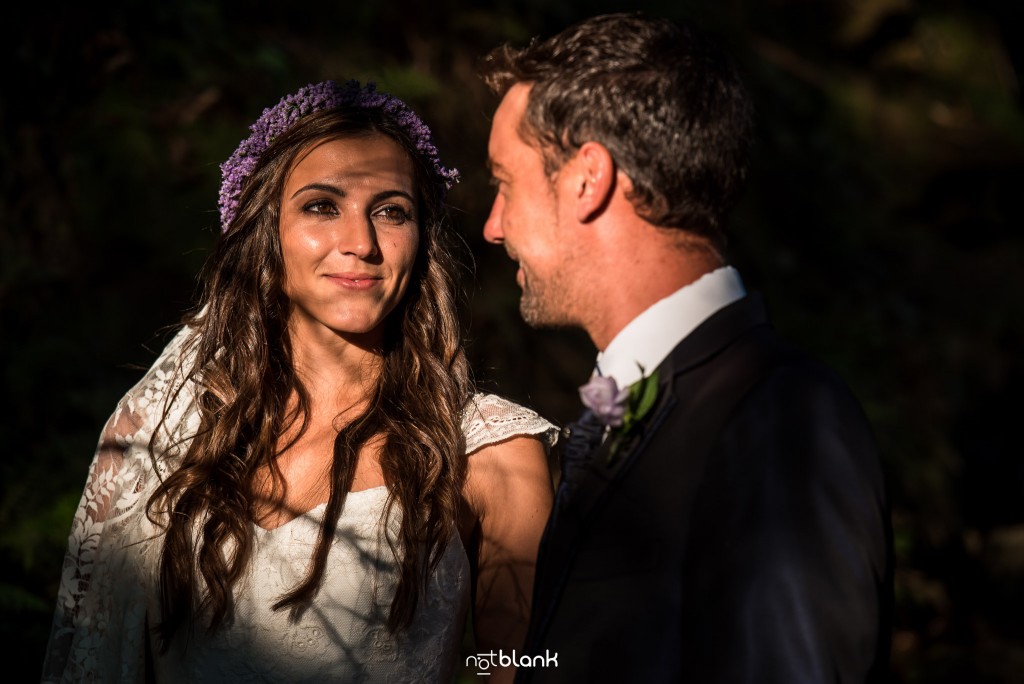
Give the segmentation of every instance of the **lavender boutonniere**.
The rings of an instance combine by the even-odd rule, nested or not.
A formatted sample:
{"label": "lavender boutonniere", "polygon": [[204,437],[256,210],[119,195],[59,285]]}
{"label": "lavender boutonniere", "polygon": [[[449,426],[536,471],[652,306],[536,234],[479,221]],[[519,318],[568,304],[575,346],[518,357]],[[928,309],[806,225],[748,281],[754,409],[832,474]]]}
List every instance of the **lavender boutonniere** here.
{"label": "lavender boutonniere", "polygon": [[627,388],[619,389],[613,378],[600,376],[594,377],[585,385],[580,388],[580,396],[582,401],[605,426],[606,435],[610,435],[612,440],[609,451],[608,464],[612,463],[623,444],[632,437],[636,428],[653,407],[657,398],[658,388],[658,371],[644,376],[644,369],[640,365],[641,379]]}

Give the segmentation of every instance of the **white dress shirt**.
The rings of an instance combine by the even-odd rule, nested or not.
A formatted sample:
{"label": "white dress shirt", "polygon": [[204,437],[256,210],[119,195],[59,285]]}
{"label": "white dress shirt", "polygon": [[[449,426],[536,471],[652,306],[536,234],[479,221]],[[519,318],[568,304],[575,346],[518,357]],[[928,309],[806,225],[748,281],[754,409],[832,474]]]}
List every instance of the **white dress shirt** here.
{"label": "white dress shirt", "polygon": [[732,266],[722,266],[652,305],[623,328],[597,357],[594,374],[613,378],[620,389],[641,380],[641,365],[644,375],[649,375],[686,336],[717,311],[742,298],[746,293],[738,272]]}

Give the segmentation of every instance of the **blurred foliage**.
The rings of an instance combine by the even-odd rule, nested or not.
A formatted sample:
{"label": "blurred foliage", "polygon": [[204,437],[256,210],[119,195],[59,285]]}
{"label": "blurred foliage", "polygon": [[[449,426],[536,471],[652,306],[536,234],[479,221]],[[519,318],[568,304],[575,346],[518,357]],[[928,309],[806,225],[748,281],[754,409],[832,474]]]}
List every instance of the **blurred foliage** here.
{"label": "blurred foliage", "polygon": [[[0,32],[5,53],[0,104],[0,376],[4,390],[0,438],[8,453],[0,467],[0,639],[27,678],[38,676],[67,534],[98,432],[117,400],[152,360],[194,295],[196,275],[216,235],[218,169],[261,110],[302,85],[325,78],[373,80],[407,100],[433,125],[443,157],[464,171],[464,182],[452,193],[453,223],[476,255],[467,333],[478,380],[565,423],[576,414],[575,389],[588,375],[594,348],[579,332],[530,331],[519,319],[511,261],[479,237],[491,197],[484,164],[489,117],[496,103],[475,76],[478,59],[495,45],[551,34],[577,19],[623,7],[607,1],[464,3],[249,3],[185,0],[174,3],[27,4],[9,8]],[[1010,434],[1019,412],[1024,316],[1020,190],[1024,185],[1021,4],[1012,0],[721,1],[633,3],[651,14],[690,18],[718,33],[738,58],[756,99],[759,129],[750,186],[732,222],[732,255],[750,287],[764,292],[778,328],[841,371],[861,399],[882,444],[893,499],[898,566],[893,671],[894,682],[1023,682],[1024,673],[1024,457]]]}

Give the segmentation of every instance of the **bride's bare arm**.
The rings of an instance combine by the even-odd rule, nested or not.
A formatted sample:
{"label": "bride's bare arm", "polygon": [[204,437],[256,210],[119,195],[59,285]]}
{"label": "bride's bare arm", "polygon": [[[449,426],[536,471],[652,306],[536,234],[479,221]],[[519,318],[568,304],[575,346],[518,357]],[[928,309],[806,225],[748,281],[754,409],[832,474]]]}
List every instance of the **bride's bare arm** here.
{"label": "bride's bare arm", "polygon": [[[474,627],[479,653],[501,650],[510,657],[514,648],[520,654],[528,625],[535,567],[539,543],[552,505],[553,491],[544,444],[537,437],[521,436],[482,448],[470,457],[466,494],[478,531]],[[515,668],[492,668],[491,683],[511,682]]]}

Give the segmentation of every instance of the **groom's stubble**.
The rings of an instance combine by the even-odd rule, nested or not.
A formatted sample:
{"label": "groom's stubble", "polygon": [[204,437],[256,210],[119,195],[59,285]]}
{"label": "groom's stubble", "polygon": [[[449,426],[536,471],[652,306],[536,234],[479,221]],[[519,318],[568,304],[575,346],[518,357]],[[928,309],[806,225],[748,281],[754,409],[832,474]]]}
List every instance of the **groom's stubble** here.
{"label": "groom's stubble", "polygon": [[577,263],[572,250],[564,250],[561,265],[546,277],[541,277],[526,264],[520,263],[523,273],[523,279],[520,303],[520,314],[527,324],[535,328],[584,328],[584,322],[579,314],[579,298],[576,294],[579,284],[573,275],[577,272]]}

